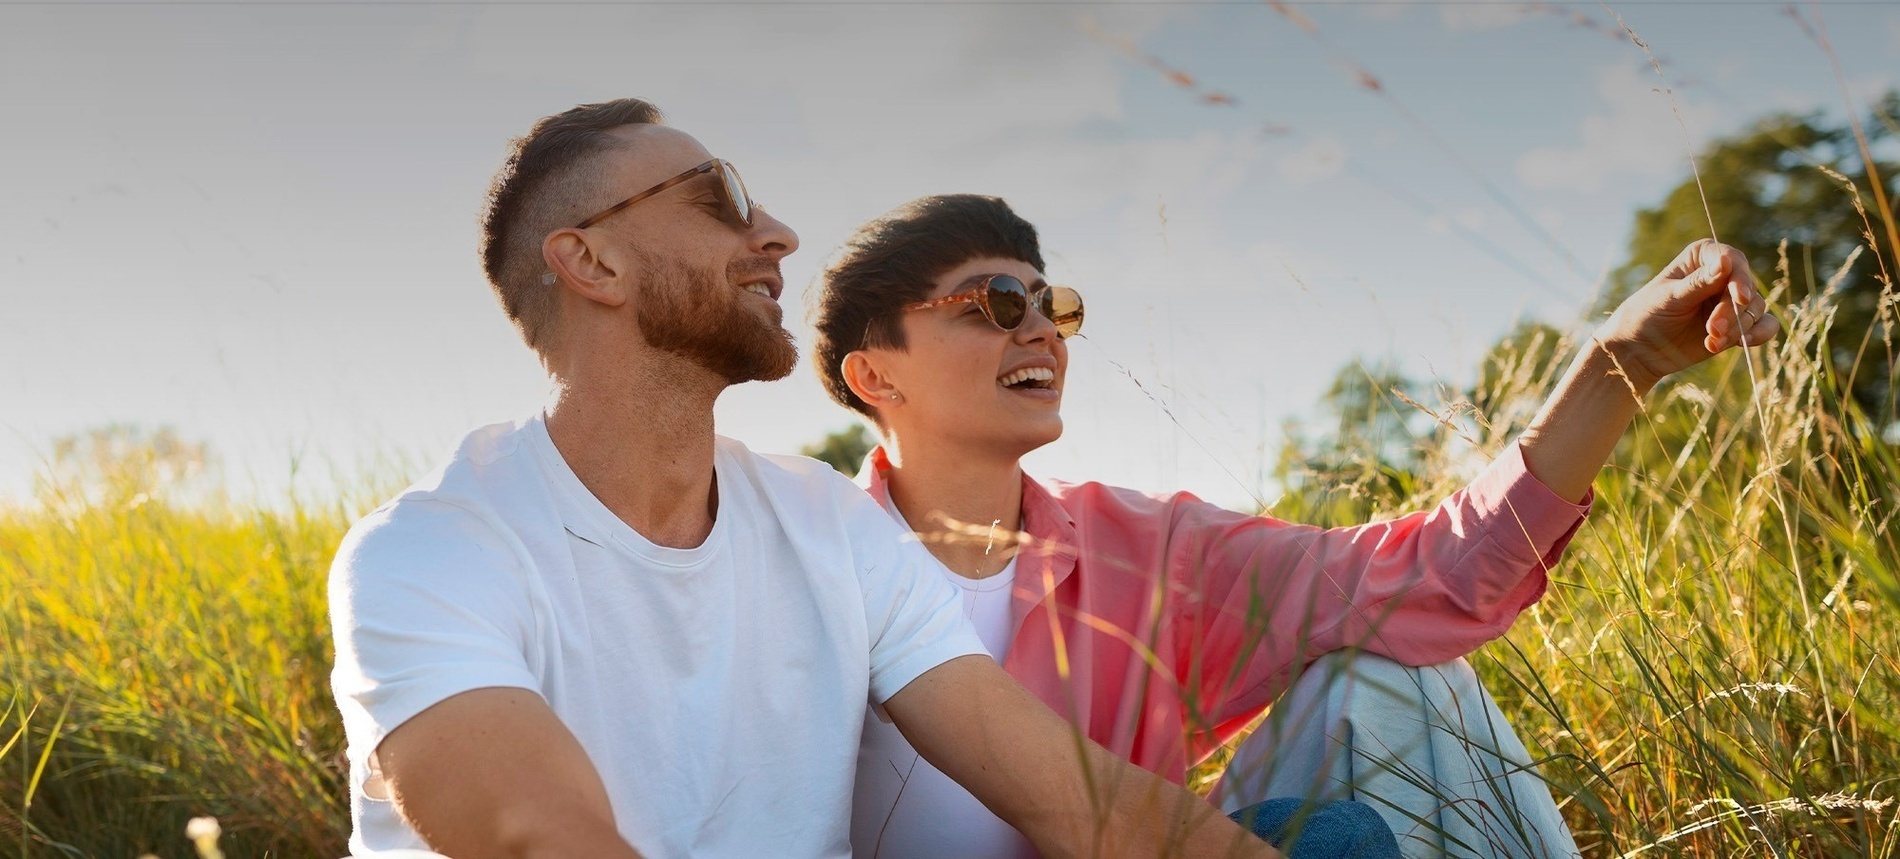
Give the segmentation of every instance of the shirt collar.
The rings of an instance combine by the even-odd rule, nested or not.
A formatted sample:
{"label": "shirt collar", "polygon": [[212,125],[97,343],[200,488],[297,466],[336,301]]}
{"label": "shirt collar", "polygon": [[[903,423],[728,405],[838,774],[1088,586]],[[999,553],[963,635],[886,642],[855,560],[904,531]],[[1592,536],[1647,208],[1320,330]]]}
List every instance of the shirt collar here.
{"label": "shirt collar", "polygon": [[[1077,556],[1078,536],[1075,521],[1068,511],[1046,487],[1025,473],[1022,477],[1022,528],[1041,549],[1036,553],[1048,559],[1046,564],[1038,564],[1034,572],[1027,567],[1019,567],[1016,591],[1019,598],[1026,598],[1031,605],[1039,602],[1073,572]],[[878,444],[867,455],[853,481],[876,498],[888,498],[888,470],[891,466],[887,451]]]}
{"label": "shirt collar", "polygon": [[888,492],[886,471],[890,466],[889,458],[882,445],[875,445],[861,463],[853,480],[861,488],[875,496],[879,497]]}

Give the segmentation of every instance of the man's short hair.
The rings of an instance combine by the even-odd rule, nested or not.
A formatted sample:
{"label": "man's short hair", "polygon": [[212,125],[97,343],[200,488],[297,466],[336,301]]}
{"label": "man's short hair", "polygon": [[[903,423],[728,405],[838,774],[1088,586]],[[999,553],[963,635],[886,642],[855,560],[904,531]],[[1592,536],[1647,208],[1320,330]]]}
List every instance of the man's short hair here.
{"label": "man's short hair", "polygon": [[895,209],[859,228],[842,246],[820,276],[813,322],[816,333],[814,360],[825,388],[836,402],[875,420],[875,411],[852,392],[842,377],[841,362],[847,354],[865,347],[906,348],[899,316],[903,306],[928,296],[936,278],[970,260],[986,257],[1024,261],[1039,271],[1045,269],[1035,228],[998,197],[961,194],[920,198]]}
{"label": "man's short hair", "polygon": [[542,280],[546,269],[541,246],[548,233],[573,225],[584,217],[600,193],[602,154],[627,144],[608,132],[625,125],[664,123],[661,110],[643,99],[626,98],[581,106],[539,120],[526,135],[511,141],[508,157],[491,184],[482,223],[481,253],[484,270],[504,309],[530,347],[544,355],[555,317],[557,291]]}

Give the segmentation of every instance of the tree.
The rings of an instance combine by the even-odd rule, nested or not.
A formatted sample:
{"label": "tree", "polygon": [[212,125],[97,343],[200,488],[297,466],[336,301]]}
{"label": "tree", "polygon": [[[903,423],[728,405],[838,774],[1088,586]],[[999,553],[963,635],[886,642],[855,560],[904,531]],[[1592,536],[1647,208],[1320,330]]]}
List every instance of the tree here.
{"label": "tree", "polygon": [[1502,442],[1499,437],[1527,424],[1554,388],[1572,354],[1573,344],[1560,330],[1543,322],[1521,321],[1514,329],[1491,347],[1480,363],[1478,379],[1468,394],[1476,417],[1474,421],[1481,442]]}
{"label": "tree", "polygon": [[863,461],[876,443],[862,424],[854,423],[844,429],[827,434],[820,442],[800,448],[800,454],[825,462],[847,477],[854,477]]}
{"label": "tree", "polygon": [[55,440],[49,461],[36,478],[35,494],[44,502],[55,506],[79,506],[134,507],[184,486],[207,472],[216,464],[206,444],[183,439],[172,426],[149,428],[123,423],[114,423],[67,435]]}
{"label": "tree", "polygon": [[1289,422],[1274,474],[1285,493],[1272,511],[1280,517],[1326,525],[1357,523],[1413,494],[1431,432],[1430,417],[1398,395],[1418,401],[1422,388],[1390,364],[1357,362],[1341,367],[1322,398],[1320,430],[1312,432],[1298,422]]}
{"label": "tree", "polygon": [[[1716,141],[1697,159],[1701,182],[1688,177],[1657,206],[1636,213],[1626,263],[1615,272],[1597,310],[1606,312],[1652,277],[1690,242],[1710,235],[1712,219],[1717,238],[1744,251],[1756,267],[1758,280],[1766,287],[1774,282],[1781,243],[1786,240],[1789,290],[1779,303],[1791,305],[1822,289],[1860,247],[1860,256],[1838,281],[1837,311],[1827,350],[1850,397],[1882,427],[1894,422],[1894,355],[1888,345],[1892,316],[1881,300],[1892,295],[1892,280],[1882,283],[1882,262],[1890,279],[1900,258],[1887,240],[1887,224],[1900,213],[1879,211],[1872,177],[1877,174],[1891,208],[1900,196],[1900,164],[1878,160],[1870,173],[1850,124],[1828,122],[1821,114],[1776,114],[1761,120],[1746,132]],[[1900,140],[1900,92],[1889,91],[1861,125],[1873,153]],[[1867,214],[1855,209],[1856,192]]]}

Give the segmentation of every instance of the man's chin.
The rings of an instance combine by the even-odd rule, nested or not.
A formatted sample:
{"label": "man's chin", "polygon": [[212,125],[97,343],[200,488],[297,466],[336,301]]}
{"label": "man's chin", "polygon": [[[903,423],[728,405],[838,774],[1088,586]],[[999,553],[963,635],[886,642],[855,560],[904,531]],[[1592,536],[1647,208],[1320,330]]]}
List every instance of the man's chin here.
{"label": "man's chin", "polygon": [[756,381],[770,382],[785,378],[795,369],[797,361],[796,346],[791,334],[782,328],[776,328],[777,339],[768,343],[760,343],[758,352],[745,361],[727,369],[726,376],[732,384]]}
{"label": "man's chin", "polygon": [[788,377],[796,365],[794,361],[784,366],[764,368],[754,372],[730,379],[732,384],[742,384],[748,382],[774,382]]}

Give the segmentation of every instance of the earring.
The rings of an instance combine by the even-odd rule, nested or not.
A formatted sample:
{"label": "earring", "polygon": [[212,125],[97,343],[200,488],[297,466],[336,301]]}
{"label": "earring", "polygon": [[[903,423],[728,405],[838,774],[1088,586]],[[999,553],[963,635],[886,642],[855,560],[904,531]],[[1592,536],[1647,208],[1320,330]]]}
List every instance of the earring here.
{"label": "earring", "polygon": [[894,402],[901,402],[902,398],[901,394],[893,392],[889,395],[889,399]]}

